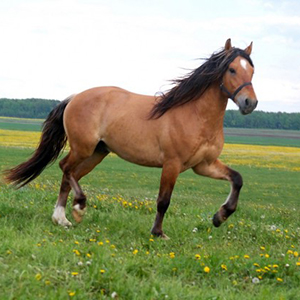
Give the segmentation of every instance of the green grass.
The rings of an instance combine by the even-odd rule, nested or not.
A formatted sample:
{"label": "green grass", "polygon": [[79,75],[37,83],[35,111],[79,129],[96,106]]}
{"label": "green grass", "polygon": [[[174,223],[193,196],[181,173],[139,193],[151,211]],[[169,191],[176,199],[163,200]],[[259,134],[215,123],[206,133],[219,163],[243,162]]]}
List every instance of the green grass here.
{"label": "green grass", "polygon": [[[277,168],[264,168],[236,165],[231,166],[243,175],[244,183],[237,212],[217,230],[211,225],[211,217],[227,197],[230,188],[228,183],[200,177],[189,171],[180,175],[164,223],[164,231],[172,238],[168,241],[150,237],[150,229],[155,216],[155,201],[158,190],[160,170],[136,166],[123,161],[115,156],[109,156],[90,174],[83,179],[81,184],[88,197],[88,211],[83,222],[68,229],[53,225],[50,219],[59,189],[61,173],[56,162],[31,184],[17,191],[3,184],[0,187],[0,299],[110,299],[115,291],[121,299],[299,299],[300,267],[296,265],[300,251],[299,187],[300,173]],[[1,170],[25,160],[33,150],[0,147]],[[70,212],[72,200],[70,196],[67,217],[71,220]],[[258,277],[263,277],[258,283],[253,283]],[[209,274],[204,271],[204,267],[209,267]],[[283,165],[286,158],[282,157]]]}

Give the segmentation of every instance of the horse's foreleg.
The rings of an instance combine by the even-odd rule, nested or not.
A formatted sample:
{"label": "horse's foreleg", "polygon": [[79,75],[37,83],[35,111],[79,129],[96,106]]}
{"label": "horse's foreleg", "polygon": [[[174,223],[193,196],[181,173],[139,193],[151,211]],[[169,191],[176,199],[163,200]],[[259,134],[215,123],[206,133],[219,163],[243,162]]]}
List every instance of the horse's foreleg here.
{"label": "horse's foreleg", "polygon": [[154,224],[152,228],[151,233],[156,236],[162,237],[164,240],[169,238],[163,233],[162,226],[164,216],[169,206],[172,193],[175,183],[179,173],[179,166],[173,163],[164,164],[163,168],[161,178],[159,194],[157,200],[157,212]]}
{"label": "horse's foreleg", "polygon": [[231,184],[231,189],[230,193],[225,202],[215,214],[213,218],[213,222],[214,226],[219,227],[236,209],[238,201],[239,194],[243,184],[243,181],[241,176],[238,172],[233,170],[217,159],[215,162],[209,165],[205,163],[200,164],[194,167],[193,169],[195,173],[201,175],[213,178],[218,179],[228,180]]}

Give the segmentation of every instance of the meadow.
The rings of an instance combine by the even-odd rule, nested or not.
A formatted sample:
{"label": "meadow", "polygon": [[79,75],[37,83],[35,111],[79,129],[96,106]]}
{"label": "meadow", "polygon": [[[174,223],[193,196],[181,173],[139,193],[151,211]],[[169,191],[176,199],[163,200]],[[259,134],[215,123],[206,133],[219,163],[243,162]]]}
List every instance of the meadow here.
{"label": "meadow", "polygon": [[[260,143],[261,137],[249,136],[253,144],[243,144],[244,136],[234,135],[235,143],[227,141],[220,159],[243,174],[244,182],[237,211],[219,228],[213,228],[211,221],[212,216],[227,197],[230,187],[228,183],[197,176],[191,170],[181,174],[176,184],[171,203],[164,222],[164,230],[171,239],[167,241],[151,236],[150,231],[155,216],[156,202],[161,170],[136,166],[123,161],[114,155],[110,155],[90,174],[80,182],[88,198],[88,211],[82,223],[75,225],[71,216],[72,195],[69,199],[67,217],[73,221],[74,227],[64,228],[52,224],[51,217],[60,185],[61,173],[57,163],[46,169],[43,174],[27,186],[18,190],[1,182],[0,189],[0,299],[208,299],[299,299],[300,261],[300,183],[300,152],[297,133],[295,138],[280,138],[270,146],[267,141]],[[0,126],[0,143],[1,171],[22,162],[30,156],[39,138],[39,131],[22,131],[22,120],[19,124],[6,129]]]}

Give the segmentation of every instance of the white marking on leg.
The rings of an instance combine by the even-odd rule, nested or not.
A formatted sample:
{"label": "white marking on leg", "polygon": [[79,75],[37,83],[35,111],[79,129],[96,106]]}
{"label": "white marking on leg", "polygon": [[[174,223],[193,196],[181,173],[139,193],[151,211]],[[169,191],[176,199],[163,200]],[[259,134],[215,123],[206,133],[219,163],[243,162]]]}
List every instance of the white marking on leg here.
{"label": "white marking on leg", "polygon": [[69,221],[68,220],[65,215],[65,207],[61,206],[56,206],[53,213],[52,218],[53,223],[58,224],[62,226],[72,226],[72,223]]}
{"label": "white marking on leg", "polygon": [[246,70],[247,70],[247,65],[248,63],[246,59],[241,59],[240,62],[241,66]]}
{"label": "white marking on leg", "polygon": [[86,211],[86,206],[84,209],[80,209],[80,205],[78,204],[77,204],[73,206],[73,209],[81,216],[83,216],[84,215]]}

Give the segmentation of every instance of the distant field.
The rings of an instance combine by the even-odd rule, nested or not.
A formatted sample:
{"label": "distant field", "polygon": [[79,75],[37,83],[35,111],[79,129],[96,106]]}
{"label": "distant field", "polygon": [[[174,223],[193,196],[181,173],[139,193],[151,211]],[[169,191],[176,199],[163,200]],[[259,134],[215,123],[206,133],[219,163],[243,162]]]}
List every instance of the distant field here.
{"label": "distant field", "polygon": [[29,131],[41,131],[41,127],[44,120],[40,119],[32,119],[18,118],[0,117],[0,129],[9,130]]}
{"label": "distant field", "polygon": [[[224,128],[225,138],[225,142],[231,144],[243,144],[266,145],[279,146],[300,147],[300,131],[284,130],[253,129],[237,128]],[[29,131],[40,132],[44,120],[40,119],[28,119],[14,118],[0,117],[0,129],[7,130],[25,131]]]}

